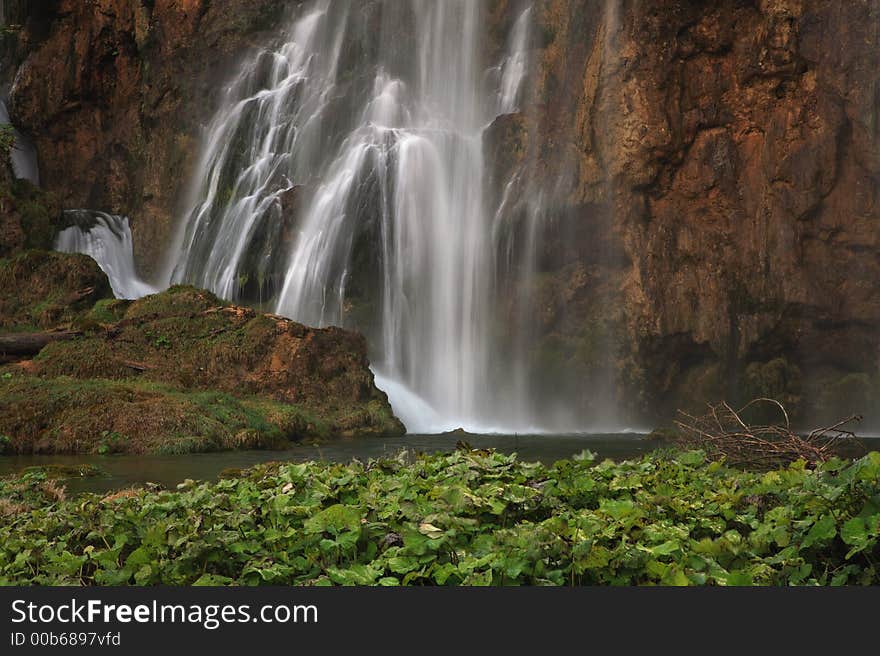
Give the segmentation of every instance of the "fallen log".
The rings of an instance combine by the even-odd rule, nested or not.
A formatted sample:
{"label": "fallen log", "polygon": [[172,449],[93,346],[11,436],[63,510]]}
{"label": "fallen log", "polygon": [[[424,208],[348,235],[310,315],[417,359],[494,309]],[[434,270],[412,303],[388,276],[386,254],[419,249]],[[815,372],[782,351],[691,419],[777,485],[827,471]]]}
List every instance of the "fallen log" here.
{"label": "fallen log", "polygon": [[44,347],[53,342],[58,341],[70,340],[81,335],[80,331],[58,331],[54,332],[22,333],[0,334],[0,356],[30,356],[37,355]]}

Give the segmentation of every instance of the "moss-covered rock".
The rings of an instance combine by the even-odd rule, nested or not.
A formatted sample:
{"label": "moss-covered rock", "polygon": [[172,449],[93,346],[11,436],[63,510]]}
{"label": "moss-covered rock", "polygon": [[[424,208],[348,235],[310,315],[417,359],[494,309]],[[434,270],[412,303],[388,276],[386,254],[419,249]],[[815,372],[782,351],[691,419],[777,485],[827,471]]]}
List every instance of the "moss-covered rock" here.
{"label": "moss-covered rock", "polygon": [[370,403],[387,404],[386,396],[375,388],[368,366],[365,341],[360,335],[336,328],[312,329],[286,319],[223,303],[211,293],[189,287],[174,287],[167,291],[129,304],[118,324],[65,343],[57,343],[45,348],[34,363],[33,372],[44,378],[67,376],[78,378],[125,380],[137,375],[138,380],[170,385],[183,390],[217,390],[235,394],[258,395],[280,402],[306,406],[338,419],[327,422],[345,432],[389,432],[400,432],[400,425],[387,419]]}
{"label": "moss-covered rock", "polygon": [[[257,314],[253,309],[231,306],[207,291],[181,286],[134,302],[103,299],[75,317],[83,336],[44,348],[34,360],[7,367],[0,378],[0,432],[6,437],[4,450],[20,453],[174,453],[231,449],[275,448],[303,438],[321,438],[333,435],[400,435],[406,430],[393,414],[385,394],[376,388],[368,364],[363,336],[336,328],[312,329],[277,316]],[[34,252],[5,263],[5,268],[24,271],[59,263],[86,265],[91,259]],[[38,324],[42,316],[37,290],[28,288],[28,294],[19,298],[10,315]],[[73,289],[82,281],[74,275]]]}
{"label": "moss-covered rock", "polygon": [[44,330],[70,324],[90,313],[97,300],[112,298],[112,290],[107,277],[92,258],[84,255],[36,251],[25,251],[6,259],[0,259],[0,331]]}

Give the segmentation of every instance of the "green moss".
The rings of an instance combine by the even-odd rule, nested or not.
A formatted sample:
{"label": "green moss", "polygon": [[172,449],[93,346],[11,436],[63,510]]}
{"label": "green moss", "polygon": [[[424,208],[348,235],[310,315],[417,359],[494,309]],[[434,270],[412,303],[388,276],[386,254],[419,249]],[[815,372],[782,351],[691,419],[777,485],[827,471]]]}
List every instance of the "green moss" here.
{"label": "green moss", "polygon": [[[0,241],[0,256],[9,256],[26,249],[52,249],[56,235],[63,226],[63,216],[58,198],[53,194],[35,186],[26,180],[15,178],[7,154],[0,152],[0,206],[4,215],[0,223],[5,224],[3,237]],[[0,142],[4,139],[0,132]],[[0,143],[0,150],[4,146]]]}
{"label": "green moss", "polygon": [[210,292],[189,286],[179,286],[174,286],[162,293],[148,296],[133,302],[128,308],[125,315],[129,319],[133,319],[159,315],[178,317],[198,314],[212,308],[227,307],[229,303],[222,301]]}
{"label": "green moss", "polygon": [[258,398],[238,398],[218,392],[189,393],[166,386],[138,381],[80,380],[67,378],[46,380],[25,376],[0,379],[0,423],[8,435],[10,451],[20,453],[185,453],[242,448],[281,448],[291,441],[309,437],[324,437],[328,433],[326,425],[298,407]]}
{"label": "green moss", "polygon": [[2,158],[8,162],[11,155],[11,152],[15,144],[15,128],[11,125],[8,124],[4,125],[0,125],[0,158]]}
{"label": "green moss", "polygon": [[107,324],[116,323],[124,318],[127,311],[132,302],[128,301],[115,299],[103,299],[98,301],[86,316],[86,319],[101,324]]}
{"label": "green moss", "polygon": [[28,249],[42,249],[47,250],[52,248],[57,234],[61,227],[61,218],[60,207],[55,196],[36,187],[27,181],[19,179],[15,181],[14,193],[16,206],[26,238],[24,246]]}

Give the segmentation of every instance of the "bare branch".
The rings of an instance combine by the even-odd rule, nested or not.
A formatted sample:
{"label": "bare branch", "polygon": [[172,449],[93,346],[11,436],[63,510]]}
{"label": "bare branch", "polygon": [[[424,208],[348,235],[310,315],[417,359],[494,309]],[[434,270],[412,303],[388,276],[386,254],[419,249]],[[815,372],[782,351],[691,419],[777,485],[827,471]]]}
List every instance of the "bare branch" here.
{"label": "bare branch", "polygon": [[[702,449],[712,458],[723,459],[734,465],[768,468],[786,465],[798,460],[804,460],[812,465],[825,460],[834,455],[834,448],[843,440],[857,441],[855,433],[843,427],[861,421],[862,417],[858,415],[851,416],[827,427],[814,430],[804,437],[792,431],[789,414],[780,402],[770,398],[760,398],[752,401],[737,411],[725,402],[710,406],[707,413],[699,418],[679,410],[679,418],[675,423],[680,433],[679,443],[685,447]],[[761,403],[778,406],[784,420],[784,425],[748,425],[741,416],[748,408]]]}

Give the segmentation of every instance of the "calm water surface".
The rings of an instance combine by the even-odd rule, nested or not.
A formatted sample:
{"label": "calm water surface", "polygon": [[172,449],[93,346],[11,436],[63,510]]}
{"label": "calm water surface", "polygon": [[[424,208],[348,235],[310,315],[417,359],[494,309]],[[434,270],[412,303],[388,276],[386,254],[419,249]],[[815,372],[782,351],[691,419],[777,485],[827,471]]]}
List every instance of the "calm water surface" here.
{"label": "calm water surface", "polygon": [[284,451],[240,451],[170,456],[146,455],[14,456],[0,457],[0,475],[12,473],[31,466],[92,464],[106,472],[107,476],[70,480],[66,484],[70,492],[94,491],[99,492],[145,482],[157,483],[172,488],[184,479],[213,480],[226,468],[242,468],[273,461],[303,462],[308,461],[348,462],[355,458],[362,460],[395,455],[405,449],[417,452],[432,453],[453,451],[459,439],[465,439],[473,448],[493,448],[505,453],[517,453],[522,461],[541,461],[546,464],[575,455],[588,448],[603,458],[623,459],[640,455],[657,447],[659,443],[640,434],[560,435],[448,435],[413,435],[391,438],[334,439],[318,445],[298,445]]}
{"label": "calm water surface", "polygon": [[[473,448],[493,448],[505,453],[517,453],[521,460],[542,462],[549,465],[557,460],[568,458],[586,449],[596,453],[600,459],[608,458],[619,460],[635,457],[665,445],[642,434],[616,434],[518,435],[410,435],[396,438],[336,439],[317,445],[299,445],[283,451],[239,451],[175,456],[133,455],[100,456],[96,455],[68,456],[14,456],[0,457],[0,475],[12,473],[31,466],[92,464],[106,472],[106,476],[70,480],[65,483],[71,493],[90,491],[99,492],[150,482],[171,488],[186,479],[215,480],[224,469],[243,468],[271,461],[303,462],[308,461],[348,462],[356,458],[361,460],[396,455],[404,449],[416,452],[431,453],[453,451],[459,439],[465,439]],[[862,439],[867,449],[880,450],[880,438]],[[865,449],[857,449],[847,455],[859,456]]]}

